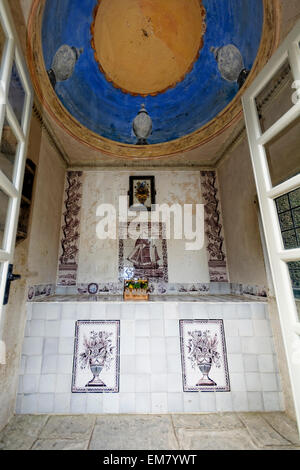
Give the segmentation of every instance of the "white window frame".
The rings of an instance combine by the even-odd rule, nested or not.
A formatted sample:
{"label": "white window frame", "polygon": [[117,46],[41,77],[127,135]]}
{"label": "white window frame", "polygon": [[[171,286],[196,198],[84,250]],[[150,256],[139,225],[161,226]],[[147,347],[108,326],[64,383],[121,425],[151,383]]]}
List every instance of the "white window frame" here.
{"label": "white window frame", "polygon": [[[0,0],[0,10],[1,26],[6,36],[6,41],[1,60],[0,79],[0,138],[1,140],[5,116],[19,143],[15,159],[12,182],[11,182],[0,169],[0,188],[9,198],[6,223],[4,234],[3,246],[0,250],[0,364],[5,364],[5,338],[3,338],[3,316],[5,308],[3,304],[7,275],[9,264],[13,264],[14,251],[24,173],[33,102],[33,92],[27,68],[7,0]],[[15,62],[25,93],[25,98],[22,119],[22,123],[20,124],[9,102],[8,96],[13,64]]]}
{"label": "white window frame", "polygon": [[[253,168],[265,237],[278,309],[283,338],[287,359],[287,366],[289,371],[298,427],[300,431],[300,324],[293,292],[287,262],[300,261],[300,248],[288,249],[284,248],[275,199],[300,187],[300,174],[293,177],[276,186],[272,184],[265,146],[275,137],[284,130],[300,116],[300,20],[296,25],[258,76],[244,94],[242,100]],[[256,98],[267,85],[287,60],[289,61],[296,88],[291,90],[291,105],[293,95],[298,97],[298,101],[278,120],[266,131],[262,133],[256,102]]]}

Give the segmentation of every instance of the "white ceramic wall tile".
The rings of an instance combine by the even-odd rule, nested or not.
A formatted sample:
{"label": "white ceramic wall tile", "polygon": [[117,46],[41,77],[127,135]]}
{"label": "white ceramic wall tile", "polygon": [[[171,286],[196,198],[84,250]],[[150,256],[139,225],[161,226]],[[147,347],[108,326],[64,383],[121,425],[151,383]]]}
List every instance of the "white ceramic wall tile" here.
{"label": "white ceramic wall tile", "polygon": [[262,391],[262,387],[260,374],[258,373],[253,372],[249,373],[246,373],[245,375],[247,390],[251,392],[252,391]]}
{"label": "white ceramic wall tile", "polygon": [[239,391],[235,392],[232,392],[232,403],[233,411],[237,412],[241,412],[245,410],[245,409],[249,409],[248,398],[248,393],[245,391],[237,392]]}
{"label": "white ceramic wall tile", "polygon": [[28,375],[30,374],[23,376],[22,385],[22,393],[27,394],[38,393],[39,389],[40,376],[38,375]]}
{"label": "white ceramic wall tile", "polygon": [[120,395],[119,404],[119,413],[135,413],[135,393],[122,393],[124,394]]}
{"label": "white ceramic wall tile", "polygon": [[46,374],[39,377],[39,387],[38,389],[39,393],[55,393],[56,389],[56,374]]}
{"label": "white ceramic wall tile", "polygon": [[149,413],[151,409],[151,397],[150,393],[136,393],[135,396],[135,412],[138,413],[144,414],[145,413]]}
{"label": "white ceramic wall tile", "polygon": [[101,414],[103,411],[103,402],[102,397],[99,397],[99,394],[89,394],[87,395],[86,404],[86,413],[91,414]]}
{"label": "white ceramic wall tile", "polygon": [[277,391],[279,387],[278,388],[277,378],[276,374],[267,373],[263,373],[262,375],[261,373],[261,378],[262,390],[265,392],[272,392]]}
{"label": "white ceramic wall tile", "polygon": [[269,412],[281,410],[283,409],[281,398],[279,394],[275,392],[263,392],[263,397],[264,409],[267,413],[269,410]]}
{"label": "white ceramic wall tile", "polygon": [[145,374],[136,374],[135,377],[135,390],[137,394],[142,393],[150,393],[151,389],[151,375],[149,374],[143,373]]}
{"label": "white ceramic wall tile", "polygon": [[215,412],[220,409],[217,409],[216,398],[216,392],[209,393],[207,392],[203,392],[199,394],[199,401],[200,411],[203,412]]}
{"label": "white ceramic wall tile", "polygon": [[258,356],[258,368],[261,373],[268,373],[275,372],[275,366],[274,355],[270,354],[266,355],[262,355]]}
{"label": "white ceramic wall tile", "polygon": [[216,393],[216,408],[218,412],[228,412],[233,411],[232,395],[231,392],[226,393],[222,392],[224,393]]}
{"label": "white ceramic wall tile", "polygon": [[37,394],[27,394],[29,395],[24,394],[22,397],[21,412],[24,414],[34,414],[38,412]]}
{"label": "white ceramic wall tile", "polygon": [[168,406],[168,412],[173,413],[181,413],[183,410],[183,394],[181,393],[175,393],[171,392],[167,394]]}
{"label": "white ceramic wall tile", "polygon": [[37,406],[38,413],[53,413],[54,411],[54,394],[46,393],[45,394],[41,394],[37,395],[37,396],[38,408]]}
{"label": "white ceramic wall tile", "polygon": [[155,414],[166,413],[168,412],[168,406],[167,393],[151,393],[151,412]]}
{"label": "white ceramic wall tile", "polygon": [[246,320],[239,320],[238,322],[238,326],[239,336],[244,337],[252,337],[254,333],[253,327],[252,320],[250,320],[244,319]]}
{"label": "white ceramic wall tile", "polygon": [[26,361],[25,374],[39,374],[41,373],[42,361],[42,356],[32,356],[28,355],[27,357],[26,355]]}
{"label": "white ceramic wall tile", "polygon": [[197,393],[186,393],[185,395],[184,393],[183,399],[184,409],[183,407],[184,412],[188,413],[192,413],[199,412],[199,394]]}
{"label": "white ceramic wall tile", "polygon": [[55,303],[47,303],[46,306],[46,320],[59,320],[61,317],[61,311],[65,304]]}
{"label": "white ceramic wall tile", "polygon": [[28,356],[41,355],[43,350],[43,338],[30,337],[26,337],[24,338],[23,349],[23,353]]}
{"label": "white ceramic wall tile", "polygon": [[[44,355],[54,355],[58,354],[59,350],[59,342],[58,338],[45,338],[44,341]],[[73,340],[74,339],[70,340],[73,341]]]}
{"label": "white ceramic wall tile", "polygon": [[264,411],[264,406],[262,392],[254,392],[248,391],[247,396],[248,396],[248,400],[249,410],[251,412],[260,411]]}
{"label": "white ceramic wall tile", "polygon": [[49,355],[43,357],[42,365],[42,369],[41,373],[44,374],[54,374],[58,371],[57,370],[58,363],[61,363],[62,359],[62,357],[59,358],[59,362],[58,359],[58,355],[53,355],[49,356]]}
{"label": "white ceramic wall tile", "polygon": [[71,394],[69,393],[57,393],[55,394],[54,405],[54,413],[61,414],[66,414],[70,413]]}
{"label": "white ceramic wall tile", "polygon": [[153,337],[164,337],[164,321],[159,319],[151,319],[150,322],[150,336]]}
{"label": "white ceramic wall tile", "polygon": [[134,393],[136,388],[135,385],[135,380],[136,376],[133,374],[121,374],[120,377],[120,393]]}
{"label": "white ceramic wall tile", "polygon": [[244,371],[244,366],[243,355],[241,354],[229,354],[228,357],[228,366],[230,374],[230,375],[233,373],[243,373]]}
{"label": "white ceramic wall tile", "polygon": [[261,356],[258,356],[254,354],[250,355],[251,354],[244,354],[243,357],[244,366],[245,372],[256,372],[260,369],[259,368],[258,362]]}
{"label": "white ceramic wall tile", "polygon": [[56,377],[55,391],[59,394],[70,393],[71,389],[72,378],[71,374],[57,374]]}
{"label": "white ceramic wall tile", "polygon": [[167,374],[160,374],[153,373],[151,376],[150,380],[151,382],[151,392],[164,392],[167,390],[168,384],[168,379]]}
{"label": "white ceramic wall tile", "polygon": [[150,353],[150,338],[146,338],[145,337],[141,338],[135,338],[135,354],[140,355],[149,355]]}
{"label": "white ceramic wall tile", "polygon": [[74,351],[74,337],[69,337],[71,338],[59,338],[58,343],[58,353],[61,355],[72,355]]}
{"label": "white ceramic wall tile", "polygon": [[[258,302],[240,303],[181,302],[174,301],[154,303],[95,302],[31,303],[26,314],[28,318],[20,368],[20,381],[16,409],[16,413],[159,413],[251,411],[272,411],[283,409],[281,386],[271,330],[266,305]],[[75,324],[77,320],[120,320],[120,376],[119,393],[71,393],[72,379]],[[230,384],[230,392],[183,392],[179,323],[180,319],[200,320],[215,319],[224,320],[224,325]]]}

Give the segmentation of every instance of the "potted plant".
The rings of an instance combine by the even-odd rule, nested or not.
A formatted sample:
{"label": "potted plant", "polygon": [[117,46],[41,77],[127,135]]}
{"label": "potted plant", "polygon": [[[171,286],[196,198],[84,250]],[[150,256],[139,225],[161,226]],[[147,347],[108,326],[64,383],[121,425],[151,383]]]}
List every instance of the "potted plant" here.
{"label": "potted plant", "polygon": [[210,379],[208,375],[213,365],[220,369],[221,365],[220,358],[221,357],[217,350],[218,342],[217,333],[212,338],[210,331],[206,330],[207,331],[201,331],[187,332],[191,337],[188,342],[188,348],[189,356],[188,356],[192,363],[193,367],[199,367],[202,374],[202,377],[196,386],[213,386],[217,384],[214,381]]}
{"label": "potted plant", "polygon": [[108,370],[113,356],[113,349],[111,337],[113,333],[108,333],[104,331],[96,332],[91,330],[89,339],[84,338],[84,352],[80,354],[80,363],[82,370],[89,366],[91,371],[93,375],[93,379],[87,383],[86,387],[102,387],[106,386],[104,382],[99,378],[99,376],[104,366],[105,366]]}
{"label": "potted plant", "polygon": [[148,282],[147,280],[143,280],[137,279],[139,280],[126,280],[124,284],[124,299],[127,300],[148,300]]}

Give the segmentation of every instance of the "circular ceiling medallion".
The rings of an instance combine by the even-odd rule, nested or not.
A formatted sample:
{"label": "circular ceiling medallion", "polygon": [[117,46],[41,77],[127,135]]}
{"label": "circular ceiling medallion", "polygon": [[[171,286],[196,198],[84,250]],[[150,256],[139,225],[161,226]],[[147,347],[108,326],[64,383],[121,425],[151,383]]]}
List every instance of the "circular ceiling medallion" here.
{"label": "circular ceiling medallion", "polygon": [[203,37],[205,33],[205,10],[202,4],[202,0],[141,0],[98,0],[91,29],[92,37],[92,46],[95,52],[95,58],[101,70],[112,84],[123,91],[135,95],[155,95],[175,86],[190,72],[203,46]]}

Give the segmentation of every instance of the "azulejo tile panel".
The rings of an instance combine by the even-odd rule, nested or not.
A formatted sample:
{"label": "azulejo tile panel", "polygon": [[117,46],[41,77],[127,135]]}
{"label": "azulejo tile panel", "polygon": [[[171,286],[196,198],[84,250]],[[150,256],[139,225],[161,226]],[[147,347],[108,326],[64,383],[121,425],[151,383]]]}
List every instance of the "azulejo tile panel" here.
{"label": "azulejo tile panel", "polygon": [[[119,227],[119,281],[123,283],[124,279],[138,278],[145,279],[153,283],[168,283],[168,258],[167,251],[166,228],[164,223],[157,222],[143,222],[139,223],[135,222],[121,223]],[[130,230],[135,232],[135,238],[130,238],[126,237],[126,231],[130,232],[132,237],[133,234]]]}
{"label": "azulejo tile panel", "polygon": [[120,361],[120,321],[111,320],[95,321],[86,320],[84,321],[80,320],[76,322],[73,366],[72,389],[72,393],[101,393],[105,392],[118,393],[119,389]]}
{"label": "azulejo tile panel", "polygon": [[61,251],[59,259],[57,285],[76,285],[78,264],[79,245],[80,233],[80,217],[82,197],[82,178],[83,172],[79,171],[68,171],[66,178],[66,187],[65,191],[66,197],[64,204],[62,231],[61,238]]}
{"label": "azulejo tile panel", "polygon": [[199,391],[214,392],[230,392],[230,385],[223,320],[179,320],[180,332],[180,336],[182,367],[183,388],[184,392],[195,392]]}
{"label": "azulejo tile panel", "polygon": [[44,284],[42,285],[37,285],[31,286],[28,288],[27,297],[27,301],[29,302],[34,300],[38,298],[39,299],[46,297],[48,297],[54,294],[56,286],[53,284]]}

